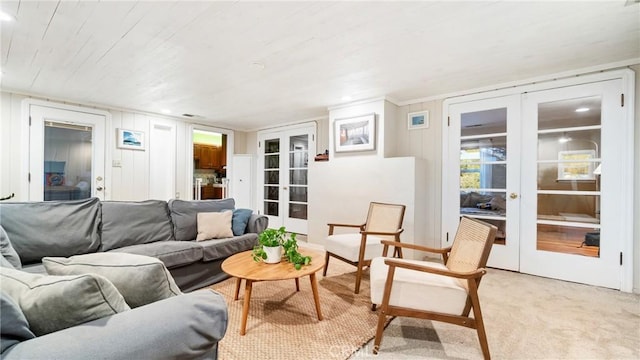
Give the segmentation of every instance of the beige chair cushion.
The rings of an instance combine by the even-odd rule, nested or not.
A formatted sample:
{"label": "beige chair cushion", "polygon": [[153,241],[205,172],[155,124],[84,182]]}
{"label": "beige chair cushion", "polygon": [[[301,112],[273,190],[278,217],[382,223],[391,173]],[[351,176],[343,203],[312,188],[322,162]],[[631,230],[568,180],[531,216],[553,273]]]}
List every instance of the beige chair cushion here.
{"label": "beige chair cushion", "polygon": [[[328,236],[325,241],[325,250],[351,261],[357,262],[359,257],[359,252],[361,240],[361,234],[357,233],[350,233],[346,234],[338,234]],[[367,239],[364,259],[368,260],[382,255],[383,246],[380,242],[383,238],[376,236],[367,236]]]}
{"label": "beige chair cushion", "polygon": [[234,236],[232,229],[232,219],[233,211],[224,211],[220,212],[213,212],[197,213],[197,234],[196,241],[200,241],[210,239],[230,238]]}
{"label": "beige chair cushion", "polygon": [[[449,277],[400,268],[396,268],[389,305],[428,311],[460,315],[466,303],[467,293],[465,289],[457,279]],[[378,305],[382,304],[385,284],[388,272],[388,267],[384,262],[385,258],[379,257],[372,260],[370,271],[371,302]],[[394,259],[402,262],[421,265],[444,270],[448,270],[444,265],[437,263],[405,259]]]}

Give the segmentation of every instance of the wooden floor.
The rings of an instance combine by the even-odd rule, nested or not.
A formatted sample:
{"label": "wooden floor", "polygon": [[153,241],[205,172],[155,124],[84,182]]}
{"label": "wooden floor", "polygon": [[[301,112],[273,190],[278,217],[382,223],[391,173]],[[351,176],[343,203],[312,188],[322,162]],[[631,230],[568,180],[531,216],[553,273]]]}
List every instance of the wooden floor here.
{"label": "wooden floor", "polygon": [[[575,230],[575,228],[560,228],[558,227],[546,228],[542,226],[538,228],[537,237],[537,250],[544,251],[549,251],[595,257],[599,257],[599,246],[582,246],[585,236],[586,230]],[[494,244],[499,245],[505,245],[507,241],[504,237],[496,237]],[[562,230],[560,231],[552,231],[554,230]]]}

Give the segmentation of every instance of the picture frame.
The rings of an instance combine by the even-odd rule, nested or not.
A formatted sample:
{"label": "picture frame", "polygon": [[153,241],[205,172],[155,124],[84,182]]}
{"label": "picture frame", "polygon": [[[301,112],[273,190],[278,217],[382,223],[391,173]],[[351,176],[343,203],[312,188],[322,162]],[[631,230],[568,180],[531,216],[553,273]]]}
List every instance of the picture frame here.
{"label": "picture frame", "polygon": [[334,136],[335,152],[341,152],[366,151],[375,150],[376,134],[375,117],[374,113],[354,117],[338,119],[334,120]]}
{"label": "picture frame", "polygon": [[117,148],[124,149],[138,150],[145,151],[145,140],[144,142],[145,135],[144,131],[131,130],[127,129],[123,129],[119,128],[117,131]]}
{"label": "picture frame", "polygon": [[595,150],[571,150],[569,151],[558,151],[558,168],[557,181],[567,181],[596,180],[595,165]]}
{"label": "picture frame", "polygon": [[407,115],[407,126],[409,130],[421,129],[429,127],[429,111],[424,110],[426,111],[412,112]]}

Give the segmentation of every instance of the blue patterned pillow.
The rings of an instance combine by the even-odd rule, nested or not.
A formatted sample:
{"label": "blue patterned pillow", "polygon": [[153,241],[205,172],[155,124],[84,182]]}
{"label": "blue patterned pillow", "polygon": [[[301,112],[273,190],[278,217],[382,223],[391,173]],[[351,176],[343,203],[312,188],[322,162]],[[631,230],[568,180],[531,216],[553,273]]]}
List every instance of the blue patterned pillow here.
{"label": "blue patterned pillow", "polygon": [[239,236],[244,234],[249,220],[253,212],[252,210],[248,209],[234,209],[232,217],[232,229],[234,236]]}

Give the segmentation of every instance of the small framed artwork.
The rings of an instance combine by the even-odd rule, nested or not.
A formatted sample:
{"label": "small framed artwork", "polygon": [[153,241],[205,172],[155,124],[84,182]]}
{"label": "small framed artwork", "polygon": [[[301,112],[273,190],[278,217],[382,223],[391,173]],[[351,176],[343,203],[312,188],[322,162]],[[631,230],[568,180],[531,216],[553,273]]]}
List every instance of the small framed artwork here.
{"label": "small framed artwork", "polygon": [[566,180],[595,180],[597,174],[595,170],[595,164],[594,160],[596,155],[594,150],[573,150],[569,151],[558,151],[558,176],[557,180],[561,181]]}
{"label": "small framed artwork", "polygon": [[117,147],[123,149],[141,150],[143,151],[145,150],[144,135],[145,135],[143,131],[130,130],[124,129],[117,129]]}
{"label": "small framed artwork", "polygon": [[429,128],[429,111],[421,111],[419,112],[413,112],[408,114],[408,120],[407,118],[408,125],[408,129],[411,130],[425,128]]}
{"label": "small framed artwork", "polygon": [[364,151],[375,149],[375,113],[355,117],[339,119],[334,120],[334,134],[335,152],[341,152]]}

